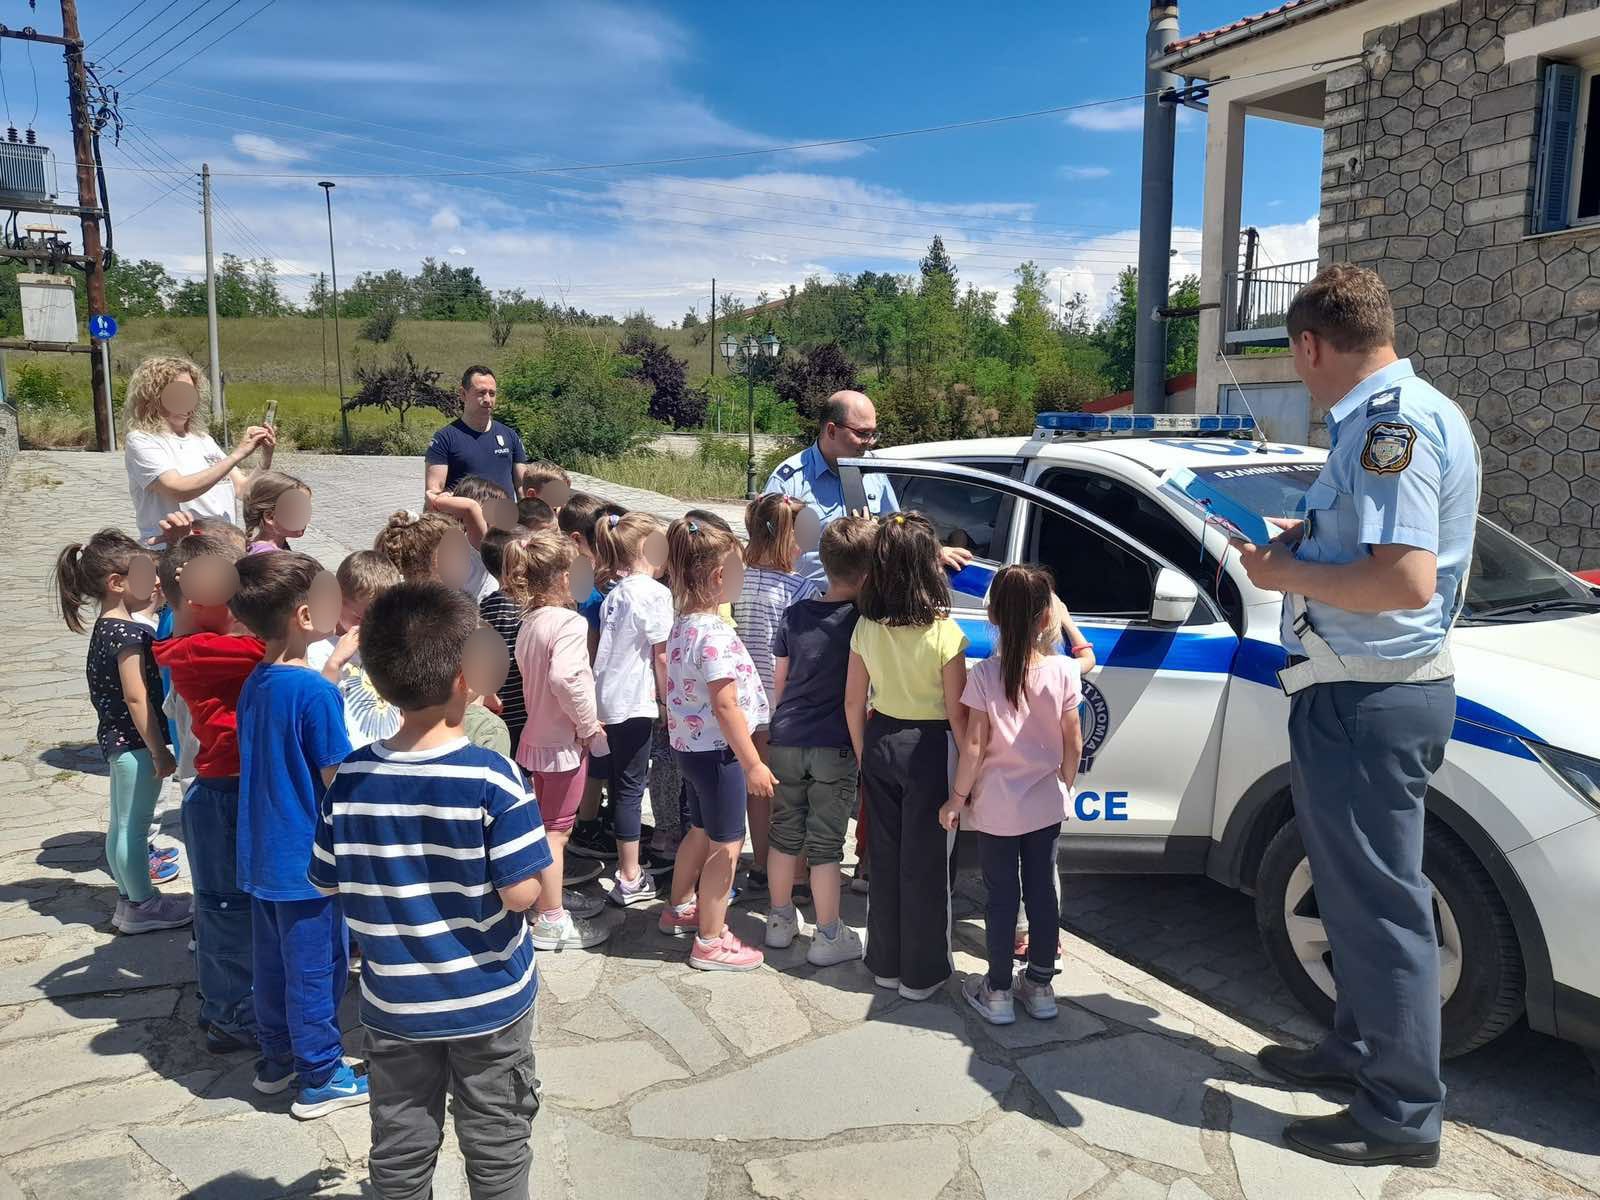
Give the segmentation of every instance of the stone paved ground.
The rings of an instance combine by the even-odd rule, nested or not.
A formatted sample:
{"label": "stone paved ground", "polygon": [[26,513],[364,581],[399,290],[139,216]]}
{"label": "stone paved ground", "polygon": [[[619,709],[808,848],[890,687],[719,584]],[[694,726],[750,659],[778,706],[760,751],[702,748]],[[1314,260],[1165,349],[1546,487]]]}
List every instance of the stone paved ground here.
{"label": "stone paved ground", "polygon": [[[539,1197],[854,1197],[1163,1200],[1359,1197],[1365,1200],[1573,1197],[1600,1195],[1596,1090],[1571,1070],[1572,1052],[1523,1040],[1503,1060],[1508,1086],[1480,1070],[1446,1130],[1445,1163],[1437,1172],[1355,1171],[1324,1166],[1282,1150],[1276,1136],[1284,1117],[1331,1107],[1256,1076],[1249,1056],[1281,1025],[1302,1032],[1250,961],[1236,898],[1190,882],[1071,882],[1066,897],[1072,919],[1102,943],[1124,936],[1166,979],[1075,933],[1067,933],[1059,1020],[992,1029],[966,1013],[952,991],[919,1006],[874,988],[860,965],[819,972],[803,964],[803,942],[756,974],[706,978],[686,969],[681,949],[653,932],[654,911],[629,910],[604,952],[542,956],[538,1063],[547,1098],[534,1137]],[[114,894],[99,852],[107,792],[82,683],[83,646],[49,611],[45,576],[59,544],[129,516],[120,460],[92,455],[21,455],[0,505],[0,542],[10,550],[0,589],[9,621],[0,658],[0,1200],[139,1199],[365,1195],[366,1112],[352,1109],[303,1125],[249,1090],[250,1060],[206,1055],[196,1034],[192,967],[182,932],[119,939],[106,928]],[[318,521],[305,547],[331,561],[392,509],[416,503],[416,460],[301,459],[289,465],[315,484]],[[981,928],[969,893],[955,931],[958,970],[980,971]],[[448,1134],[435,1193],[442,1199],[466,1196],[463,1168]],[[759,918],[743,910],[733,920],[742,937],[759,937]],[[361,1031],[347,1003],[348,1050],[360,1054]],[[1513,1059],[1530,1045],[1545,1065],[1529,1070]],[[1163,947],[1159,930],[1170,924],[1188,932]],[[845,917],[859,926],[864,912],[853,897]],[[167,838],[177,828],[168,793]]]}

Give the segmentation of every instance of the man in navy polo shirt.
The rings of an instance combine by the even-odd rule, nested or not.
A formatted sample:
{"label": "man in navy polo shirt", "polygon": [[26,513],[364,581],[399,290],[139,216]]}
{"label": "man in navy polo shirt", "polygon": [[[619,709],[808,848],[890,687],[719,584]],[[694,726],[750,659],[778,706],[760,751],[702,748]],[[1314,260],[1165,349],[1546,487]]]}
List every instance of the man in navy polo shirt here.
{"label": "man in navy polo shirt", "polygon": [[451,495],[450,491],[463,477],[478,476],[500,485],[513,497],[521,495],[520,485],[530,459],[516,431],[492,417],[498,394],[494,373],[487,366],[473,365],[463,373],[460,394],[463,406],[462,415],[436,432],[425,456],[426,506],[475,527],[481,537],[488,529],[480,507],[475,501]]}

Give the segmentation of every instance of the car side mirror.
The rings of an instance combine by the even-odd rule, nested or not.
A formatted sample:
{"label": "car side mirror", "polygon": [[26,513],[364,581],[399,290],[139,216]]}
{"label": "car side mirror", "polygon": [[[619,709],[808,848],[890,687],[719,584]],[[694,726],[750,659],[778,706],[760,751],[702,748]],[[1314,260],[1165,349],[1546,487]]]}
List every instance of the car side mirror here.
{"label": "car side mirror", "polygon": [[1150,616],[1152,623],[1164,625],[1182,625],[1188,620],[1198,602],[1199,596],[1198,588],[1189,577],[1171,568],[1163,567],[1158,572],[1155,580],[1154,595]]}

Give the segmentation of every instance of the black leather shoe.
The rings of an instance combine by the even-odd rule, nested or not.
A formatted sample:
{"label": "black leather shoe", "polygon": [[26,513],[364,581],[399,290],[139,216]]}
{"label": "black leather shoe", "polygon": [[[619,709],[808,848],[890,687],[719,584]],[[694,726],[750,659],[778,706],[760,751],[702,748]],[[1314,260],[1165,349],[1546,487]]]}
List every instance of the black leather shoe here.
{"label": "black leather shoe", "polygon": [[205,1029],[205,1042],[207,1050],[214,1054],[227,1054],[245,1051],[258,1052],[259,1048],[255,1040],[241,1037],[213,1027]]}
{"label": "black leather shoe", "polygon": [[1334,1114],[1294,1121],[1283,1130],[1284,1142],[1296,1151],[1321,1160],[1346,1165],[1396,1165],[1423,1168],[1435,1167],[1439,1160],[1439,1145],[1437,1141],[1426,1143],[1393,1142],[1381,1138],[1364,1129],[1351,1118],[1348,1108]]}
{"label": "black leather shoe", "polygon": [[1354,1088],[1357,1082],[1351,1073],[1333,1067],[1315,1049],[1301,1050],[1279,1045],[1267,1045],[1257,1053],[1257,1060],[1266,1070],[1283,1079],[1308,1085]]}

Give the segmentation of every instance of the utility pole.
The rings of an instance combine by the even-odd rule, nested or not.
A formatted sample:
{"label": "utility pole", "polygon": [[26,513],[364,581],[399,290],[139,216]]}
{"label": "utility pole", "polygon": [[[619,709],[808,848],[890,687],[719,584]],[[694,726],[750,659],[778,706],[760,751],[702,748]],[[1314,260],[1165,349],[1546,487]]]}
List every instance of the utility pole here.
{"label": "utility pole", "polygon": [[320,318],[322,345],[322,390],[326,393],[328,381],[327,368],[328,364],[327,351],[327,310],[328,306],[326,281],[325,277],[319,280],[323,285],[322,290],[323,294],[320,309]]}
{"label": "utility pole", "polygon": [[1176,105],[1165,95],[1180,84],[1177,77],[1149,65],[1162,56],[1167,45],[1178,39],[1178,6],[1176,0],[1150,0],[1149,22],[1145,47],[1145,103],[1143,138],[1140,234],[1133,406],[1135,413],[1158,413],[1166,411],[1166,324],[1155,310],[1167,307],[1169,294]]}
{"label": "utility pole", "polygon": [[331,191],[336,185],[331,181],[320,181],[318,185],[324,190],[326,203],[329,234],[334,334],[342,445],[344,450],[349,451],[350,443],[348,417],[344,404],[345,398],[343,388],[342,358],[339,323],[337,275],[331,202]]}
{"label": "utility pole", "polygon": [[716,281],[713,276],[711,284],[710,327],[710,373],[714,378],[716,361],[718,353],[716,335]]}
{"label": "utility pole", "polygon": [[213,238],[213,212],[209,163],[203,163],[201,176],[207,304],[209,367],[209,379],[214,412],[222,417],[224,444],[230,442],[226,404],[221,382],[219,340]]}
{"label": "utility pole", "polygon": [[[106,314],[105,265],[101,240],[99,203],[97,193],[92,118],[89,108],[88,84],[75,0],[61,0],[63,38],[68,74],[70,110],[80,213],[88,315]],[[90,353],[90,363],[97,449],[104,451],[113,450],[111,381],[103,353]]]}

